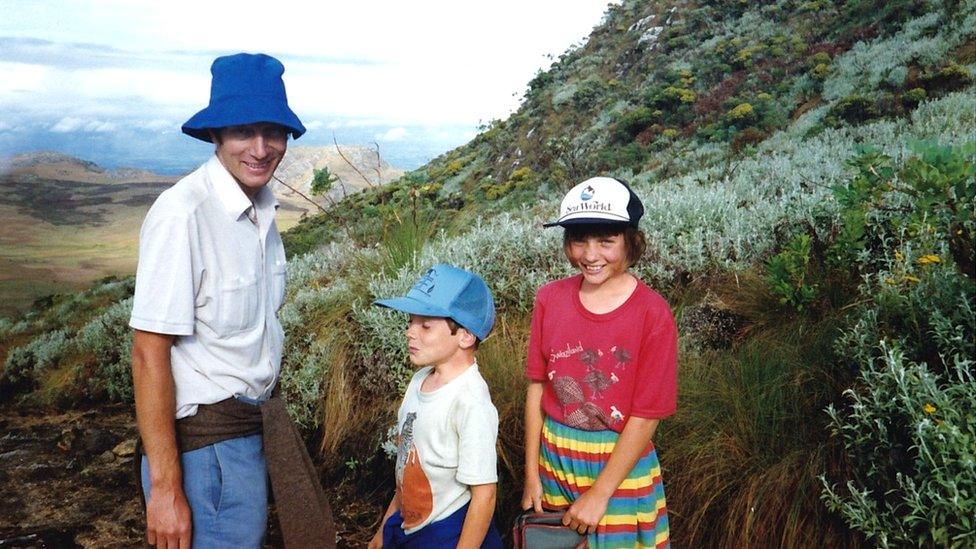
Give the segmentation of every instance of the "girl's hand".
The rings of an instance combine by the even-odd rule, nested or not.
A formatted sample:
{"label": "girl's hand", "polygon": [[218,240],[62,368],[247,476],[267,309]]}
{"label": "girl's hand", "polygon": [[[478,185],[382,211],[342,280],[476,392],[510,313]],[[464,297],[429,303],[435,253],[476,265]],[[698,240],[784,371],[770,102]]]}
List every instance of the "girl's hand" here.
{"label": "girl's hand", "polygon": [[532,509],[536,512],[540,513],[543,511],[541,503],[543,491],[540,478],[536,475],[526,475],[521,503],[521,508],[524,510]]}
{"label": "girl's hand", "polygon": [[598,524],[605,514],[607,509],[609,498],[598,495],[592,490],[588,490],[581,495],[570,507],[563,516],[562,523],[582,534],[594,533]]}

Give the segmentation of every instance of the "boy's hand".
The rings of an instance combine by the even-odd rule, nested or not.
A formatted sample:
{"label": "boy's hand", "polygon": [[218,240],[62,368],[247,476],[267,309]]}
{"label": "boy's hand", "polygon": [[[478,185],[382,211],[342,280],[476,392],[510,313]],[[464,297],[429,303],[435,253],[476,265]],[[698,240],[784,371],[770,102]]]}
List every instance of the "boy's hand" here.
{"label": "boy's hand", "polygon": [[595,532],[598,524],[605,514],[608,504],[609,498],[603,497],[597,494],[593,490],[588,490],[581,495],[570,507],[563,516],[562,523],[582,534],[587,534]]}
{"label": "boy's hand", "polygon": [[380,531],[376,532],[369,542],[367,548],[368,549],[382,549],[383,543],[383,534],[381,529]]}
{"label": "boy's hand", "polygon": [[526,475],[521,503],[521,508],[524,510],[532,509],[536,512],[540,513],[543,511],[541,503],[543,491],[540,478],[536,475]]}

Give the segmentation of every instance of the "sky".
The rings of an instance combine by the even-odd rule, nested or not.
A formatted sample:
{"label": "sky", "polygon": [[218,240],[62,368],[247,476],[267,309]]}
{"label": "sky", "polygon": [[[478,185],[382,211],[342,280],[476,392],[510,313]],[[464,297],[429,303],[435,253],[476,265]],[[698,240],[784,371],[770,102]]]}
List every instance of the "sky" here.
{"label": "sky", "polygon": [[125,166],[176,174],[193,168],[212,151],[213,147],[180,134],[179,125],[209,102],[210,65],[216,56],[243,51],[269,53],[283,61],[289,103],[309,130],[295,145],[330,145],[334,136],[341,144],[378,144],[384,157],[399,167],[410,169],[475,137],[479,124],[506,117],[517,108],[529,80],[573,44],[580,44],[600,21],[610,0],[364,0],[339,2],[166,0],[0,0],[0,156],[37,150],[59,150],[111,168]]}

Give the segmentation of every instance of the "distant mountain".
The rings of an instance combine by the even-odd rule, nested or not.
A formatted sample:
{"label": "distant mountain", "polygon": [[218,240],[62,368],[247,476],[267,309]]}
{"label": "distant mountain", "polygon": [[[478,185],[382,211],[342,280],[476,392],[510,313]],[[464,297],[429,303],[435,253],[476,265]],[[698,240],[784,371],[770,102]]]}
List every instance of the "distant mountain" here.
{"label": "distant mountain", "polygon": [[[294,191],[295,189],[325,207],[363,189],[385,185],[403,175],[404,171],[391,166],[377,154],[375,150],[366,147],[342,145],[339,149],[335,146],[311,147],[289,147],[275,175],[288,185],[284,185],[272,180],[272,187],[279,199],[304,209],[310,209],[309,203]],[[330,192],[320,197],[312,197],[310,190],[315,170],[328,168],[331,173],[338,178]]]}
{"label": "distant mountain", "polygon": [[[362,189],[386,184],[402,175],[404,171],[393,167],[372,149],[358,146],[341,146],[341,151],[334,146],[324,147],[293,147],[288,150],[275,175],[285,184],[273,180],[271,187],[287,211],[302,213],[315,209],[299,192],[324,207]],[[148,204],[167,186],[176,182],[180,177],[161,175],[139,168],[122,168],[107,170],[93,162],[52,151],[41,151],[0,159],[0,185],[6,186],[29,183],[41,183],[64,190],[66,184],[74,184],[74,189],[81,192],[83,185],[155,184],[146,190],[151,196],[147,196]],[[309,189],[316,169],[328,168],[338,179],[328,195],[313,197]],[[43,209],[44,193],[32,188],[32,202]],[[24,205],[23,197],[9,196],[0,199],[2,203]],[[111,202],[111,192],[99,189],[95,194],[104,198],[107,203]],[[62,192],[48,195],[64,206],[66,202]],[[90,199],[86,199],[83,204],[89,206],[96,204]],[[293,224],[286,219],[285,226]]]}
{"label": "distant mountain", "polygon": [[[107,275],[125,275],[134,272],[140,226],[149,207],[161,193],[175,183],[180,176],[160,175],[140,168],[121,168],[108,170],[93,162],[56,152],[45,151],[0,158],[0,215],[5,221],[0,230],[0,315],[21,310],[41,295],[77,289]],[[284,184],[272,180],[271,187],[281,204],[277,217],[278,226],[284,231],[318,208],[302,197],[299,192],[324,207],[366,187],[386,183],[404,173],[377,158],[375,151],[367,148],[342,146],[342,157],[334,147],[291,147],[276,173]],[[339,178],[329,196],[312,197],[309,189],[315,170],[325,167]]]}
{"label": "distant mountain", "polygon": [[99,184],[120,183],[147,183],[174,182],[177,178],[170,176],[162,176],[146,170],[134,168],[121,168],[107,171],[96,163],[57,152],[42,151],[23,154],[0,160],[0,174],[4,174],[4,179],[23,183],[40,180],[78,182]]}

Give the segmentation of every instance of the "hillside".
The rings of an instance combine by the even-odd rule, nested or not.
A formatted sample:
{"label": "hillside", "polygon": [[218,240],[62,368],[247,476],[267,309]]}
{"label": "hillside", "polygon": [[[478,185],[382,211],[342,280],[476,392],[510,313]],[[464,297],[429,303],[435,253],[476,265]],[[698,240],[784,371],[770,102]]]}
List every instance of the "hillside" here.
{"label": "hillside", "polygon": [[[79,290],[106,276],[127,276],[134,273],[139,229],[148,208],[159,194],[179,179],[132,168],[107,170],[94,163],[55,152],[37,152],[0,160],[0,213],[6,221],[0,232],[0,315],[12,315],[26,309],[35,299],[52,294]],[[288,187],[295,188],[323,207],[329,207],[345,196],[372,185],[382,185],[401,175],[402,171],[391,167],[369,148],[341,146],[348,161],[342,159],[335,147],[290,147],[276,174],[284,183],[272,182],[272,187],[281,204],[277,220],[282,229],[290,228],[304,216],[319,209]],[[309,190],[315,169],[327,168],[340,179],[330,193],[313,197]]]}
{"label": "hillside", "polygon": [[[279,313],[287,334],[282,384],[295,418],[318,448],[324,479],[343,509],[344,542],[351,546],[366,539],[391,491],[390,435],[395,401],[410,373],[402,342],[402,318],[369,305],[374,298],[402,293],[429,264],[447,261],[482,274],[495,294],[499,315],[496,330],[478,352],[500,418],[498,519],[505,530],[519,501],[522,471],[522,360],[535,288],[572,271],[561,254],[559,232],[541,230],[566,189],[586,176],[603,173],[626,178],[644,200],[649,251],[633,270],[667,298],[680,325],[679,410],[657,433],[674,546],[742,547],[974,546],[976,540],[976,462],[971,441],[976,440],[976,312],[975,253],[976,3],[836,0],[705,3],[627,0],[610,8],[591,35],[530,81],[518,112],[486,125],[475,139],[389,184],[353,195],[325,214],[307,217],[284,236],[290,257],[287,302]],[[132,281],[115,281],[66,297],[3,326],[1,391],[24,406],[70,407],[130,399],[127,322]]]}

